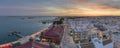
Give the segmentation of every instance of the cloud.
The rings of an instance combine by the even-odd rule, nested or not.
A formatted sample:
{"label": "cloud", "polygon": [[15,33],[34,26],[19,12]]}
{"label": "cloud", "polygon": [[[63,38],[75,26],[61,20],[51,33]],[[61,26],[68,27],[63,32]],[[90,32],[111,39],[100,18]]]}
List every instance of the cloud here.
{"label": "cloud", "polygon": [[[88,15],[120,15],[118,14],[120,11],[120,1],[118,0],[0,0],[0,8],[1,12],[0,10],[0,15],[48,15],[46,16],[53,15],[62,15],[60,16],[65,15],[70,15],[68,16],[72,15],[76,15],[78,16],[83,15],[87,16]],[[104,13],[101,13],[102,12]],[[115,13],[112,13],[113,12]]]}

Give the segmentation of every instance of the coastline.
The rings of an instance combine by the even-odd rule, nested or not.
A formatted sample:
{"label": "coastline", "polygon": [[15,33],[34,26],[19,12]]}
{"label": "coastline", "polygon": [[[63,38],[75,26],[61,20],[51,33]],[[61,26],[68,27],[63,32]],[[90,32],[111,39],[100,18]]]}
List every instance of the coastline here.
{"label": "coastline", "polygon": [[40,35],[40,33],[48,29],[48,27],[46,27],[41,30],[29,36],[32,37],[34,38],[36,35]]}
{"label": "coastline", "polygon": [[[52,26],[51,25],[47,27],[46,27],[35,33],[24,37],[12,42],[7,43],[3,44],[0,44],[0,48],[1,47],[8,45],[12,45],[12,43],[18,42],[22,42],[22,44],[30,40],[28,40],[30,37],[35,38],[36,35],[40,35],[40,33],[48,29],[48,27]],[[25,41],[24,42],[24,40],[25,40]]]}

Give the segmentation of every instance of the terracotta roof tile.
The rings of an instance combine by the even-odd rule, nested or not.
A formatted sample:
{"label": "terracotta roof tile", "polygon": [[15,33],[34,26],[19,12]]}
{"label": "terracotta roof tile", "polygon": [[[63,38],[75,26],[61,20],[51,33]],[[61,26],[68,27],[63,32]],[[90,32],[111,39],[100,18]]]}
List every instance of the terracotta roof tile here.
{"label": "terracotta roof tile", "polygon": [[28,42],[26,43],[21,45],[14,48],[33,48],[31,47],[38,48],[51,48],[49,46],[45,45],[35,42]]}
{"label": "terracotta roof tile", "polygon": [[50,29],[46,31],[45,36],[50,37],[57,37],[61,34],[63,33],[63,28],[64,30],[63,26],[55,26]]}

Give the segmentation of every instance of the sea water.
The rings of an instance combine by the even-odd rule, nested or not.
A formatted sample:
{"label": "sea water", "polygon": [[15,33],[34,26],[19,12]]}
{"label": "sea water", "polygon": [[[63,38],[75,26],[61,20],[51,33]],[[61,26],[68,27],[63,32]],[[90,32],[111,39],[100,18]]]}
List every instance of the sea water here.
{"label": "sea water", "polygon": [[4,16],[6,17],[2,16],[0,18],[0,44],[11,42],[16,40],[20,38],[16,36],[9,36],[10,32],[15,31],[20,32],[21,35],[24,36],[30,35],[37,32],[38,31],[50,25],[51,24],[53,23],[48,23],[44,24],[40,22],[43,21],[47,19],[48,20],[54,19],[56,17],[41,17],[35,16],[37,17],[32,17],[20,16],[22,17],[18,16],[19,17],[15,16],[14,17],[10,17],[6,16],[8,17]]}

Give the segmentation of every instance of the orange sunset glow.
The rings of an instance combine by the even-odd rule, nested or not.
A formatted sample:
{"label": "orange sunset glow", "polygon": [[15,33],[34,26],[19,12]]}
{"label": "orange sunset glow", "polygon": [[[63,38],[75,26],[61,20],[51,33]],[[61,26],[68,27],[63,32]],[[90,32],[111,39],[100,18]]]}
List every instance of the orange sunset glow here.
{"label": "orange sunset glow", "polygon": [[[15,15],[19,16],[17,15],[22,16],[120,16],[120,1],[118,0],[73,0],[75,1],[71,0],[43,0],[45,1],[41,0],[39,0],[31,1],[33,0],[29,1],[30,0],[26,1],[28,0],[24,1],[24,2],[28,2],[27,3],[23,3],[23,1],[15,1],[11,2],[13,1],[4,1],[0,3],[1,7],[0,5],[0,15],[3,16],[17,16]],[[14,4],[11,4],[12,3]],[[17,3],[19,4],[16,4]]]}
{"label": "orange sunset glow", "polygon": [[61,14],[64,15],[68,16],[72,15],[77,16],[120,16],[120,9],[112,7],[110,7],[103,5],[87,4],[83,4],[82,6],[74,6],[74,8],[70,9],[65,9],[67,10],[61,9],[57,8],[59,9],[55,8],[49,8],[50,11],[48,12],[43,12],[46,13],[57,14],[58,16],[58,14],[61,15]]}

